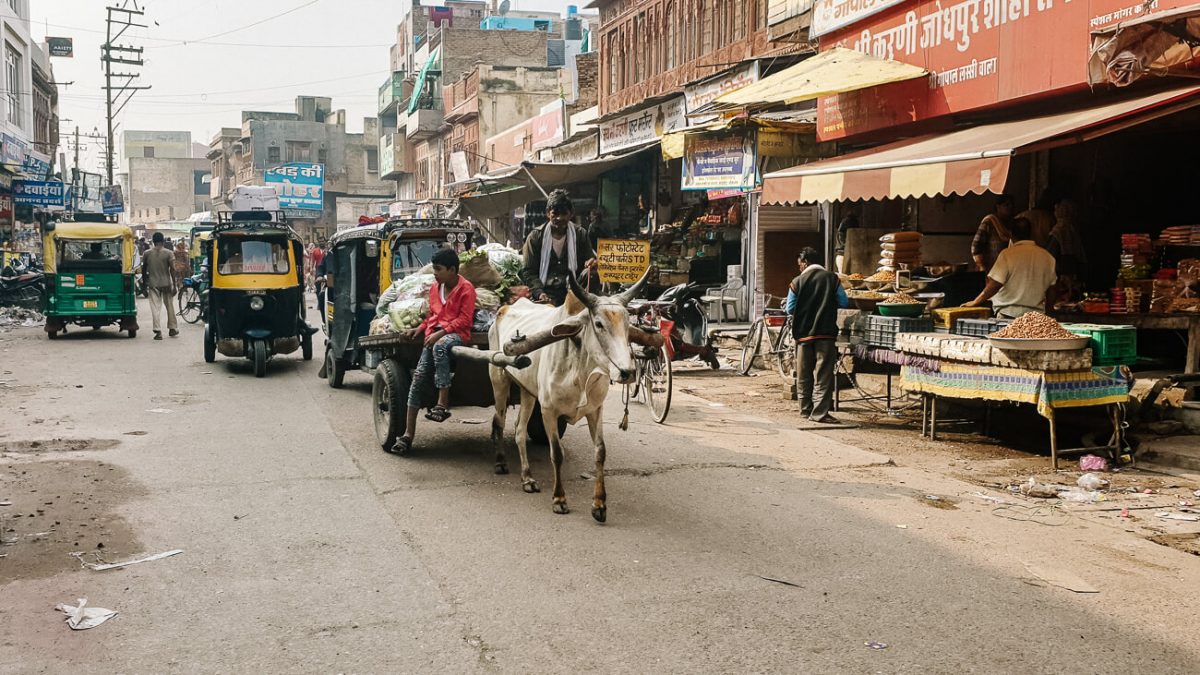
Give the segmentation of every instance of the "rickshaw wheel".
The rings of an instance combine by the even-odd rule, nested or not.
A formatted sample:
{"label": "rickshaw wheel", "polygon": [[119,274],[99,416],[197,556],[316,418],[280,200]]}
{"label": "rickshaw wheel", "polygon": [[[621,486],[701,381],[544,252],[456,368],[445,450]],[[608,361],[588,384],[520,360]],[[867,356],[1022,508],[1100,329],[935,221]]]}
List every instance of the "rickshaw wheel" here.
{"label": "rickshaw wheel", "polygon": [[48,339],[53,340],[57,339],[58,333],[58,331],[54,330],[49,330],[51,331],[47,331],[47,333]]}
{"label": "rickshaw wheel", "polygon": [[267,354],[267,349],[265,341],[261,340],[254,340],[251,346],[253,355],[254,373],[255,377],[260,378],[265,377],[266,372]]}
{"label": "rickshaw wheel", "polygon": [[393,452],[396,447],[396,440],[405,432],[407,421],[400,368],[393,359],[384,359],[375,370],[372,391],[373,417],[377,439],[385,452]]}
{"label": "rickshaw wheel", "polygon": [[312,334],[303,336],[301,344],[303,361],[311,361],[313,357],[313,345]]}
{"label": "rickshaw wheel", "polygon": [[[216,354],[216,342],[212,334],[212,330],[210,326],[206,324],[204,331],[204,359],[206,363],[211,363],[215,362]],[[133,336],[131,332],[131,337]]]}
{"label": "rickshaw wheel", "polygon": [[137,329],[131,329],[127,331],[127,336],[131,339],[136,338],[137,333]]}
{"label": "rickshaw wheel", "polygon": [[346,370],[343,362],[334,355],[333,349],[327,347],[325,359],[325,366],[327,382],[331,388],[339,389],[342,388]]}

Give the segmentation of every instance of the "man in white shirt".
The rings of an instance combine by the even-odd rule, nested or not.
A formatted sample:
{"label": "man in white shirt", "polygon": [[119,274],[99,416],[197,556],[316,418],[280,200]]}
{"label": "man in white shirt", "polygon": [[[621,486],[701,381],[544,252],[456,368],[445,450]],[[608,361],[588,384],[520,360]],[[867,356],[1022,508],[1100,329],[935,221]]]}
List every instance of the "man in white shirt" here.
{"label": "man in white shirt", "polygon": [[1001,251],[988,275],[985,288],[976,299],[964,305],[969,307],[981,305],[991,299],[995,316],[1013,319],[1031,311],[1045,312],[1047,291],[1057,280],[1055,261],[1052,255],[1032,240],[1032,224],[1027,218],[1016,218],[1010,226],[1011,242],[1008,248]]}

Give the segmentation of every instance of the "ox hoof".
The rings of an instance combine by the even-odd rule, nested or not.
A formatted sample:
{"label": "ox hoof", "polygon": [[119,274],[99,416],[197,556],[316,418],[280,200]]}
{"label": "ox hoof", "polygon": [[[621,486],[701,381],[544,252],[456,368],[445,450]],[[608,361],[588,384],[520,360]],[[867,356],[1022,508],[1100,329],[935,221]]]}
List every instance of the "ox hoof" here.
{"label": "ox hoof", "polygon": [[601,506],[599,507],[594,507],[592,510],[592,515],[595,520],[600,523],[606,523],[606,507]]}
{"label": "ox hoof", "polygon": [[536,481],[530,480],[523,483],[523,490],[527,493],[531,494],[540,492],[540,488]]}
{"label": "ox hoof", "polygon": [[565,501],[563,502],[556,502],[552,504],[552,509],[555,513],[560,514],[569,514],[569,509]]}
{"label": "ox hoof", "polygon": [[503,463],[497,463],[495,466],[494,473],[497,475],[505,475],[509,473],[507,465]]}

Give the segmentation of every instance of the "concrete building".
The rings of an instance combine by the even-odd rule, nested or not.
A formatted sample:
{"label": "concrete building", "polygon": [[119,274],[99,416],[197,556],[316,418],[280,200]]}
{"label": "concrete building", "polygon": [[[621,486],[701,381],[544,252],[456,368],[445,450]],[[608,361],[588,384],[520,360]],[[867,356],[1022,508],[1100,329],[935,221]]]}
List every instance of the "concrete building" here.
{"label": "concrete building", "polygon": [[120,176],[125,198],[125,211],[122,217],[125,223],[148,225],[184,221],[194,213],[212,210],[208,182],[211,170],[209,161],[204,158],[194,158],[129,157],[126,161],[126,171]]}
{"label": "concrete building", "polygon": [[228,208],[227,196],[236,185],[263,185],[266,170],[287,163],[316,163],[324,165],[324,209],[320,212],[295,212],[289,214],[295,227],[306,237],[325,238],[360,215],[383,212],[394,197],[394,184],[382,182],[379,177],[378,121],[374,118],[364,118],[364,133],[347,133],[345,112],[332,110],[332,98],[303,96],[296,99],[295,112],[243,111],[241,129],[225,128],[211,140],[207,157],[212,178],[210,191],[215,209]]}
{"label": "concrete building", "polygon": [[121,151],[119,156],[122,161],[134,158],[187,159],[194,158],[191,133],[187,131],[163,131],[130,130],[121,132]]}
{"label": "concrete building", "polygon": [[48,175],[62,170],[60,166],[56,166],[56,159],[59,142],[59,96],[51,63],[44,46],[34,44],[31,49],[32,61],[31,76],[33,100],[33,125],[31,142],[35,151],[43,156]]}

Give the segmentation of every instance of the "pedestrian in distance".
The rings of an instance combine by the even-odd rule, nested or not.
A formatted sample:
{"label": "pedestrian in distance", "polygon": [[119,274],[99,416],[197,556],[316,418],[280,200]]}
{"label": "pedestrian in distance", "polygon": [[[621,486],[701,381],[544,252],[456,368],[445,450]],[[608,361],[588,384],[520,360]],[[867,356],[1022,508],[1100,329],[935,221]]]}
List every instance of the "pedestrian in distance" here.
{"label": "pedestrian in distance", "polygon": [[431,257],[435,282],[429,293],[429,314],[420,326],[408,332],[406,337],[413,340],[423,339],[423,346],[417,367],[414,371],[408,399],[407,423],[404,435],[396,441],[395,453],[402,454],[411,449],[419,410],[422,403],[421,395],[431,377],[438,392],[438,401],[424,417],[439,424],[449,418],[452,348],[469,343],[473,324],[477,293],[471,282],[459,275],[459,257],[453,249],[443,248]]}
{"label": "pedestrian in distance", "polygon": [[798,351],[796,364],[801,412],[812,421],[824,424],[837,424],[838,420],[830,414],[835,386],[835,366],[838,356],[836,344],[838,308],[848,307],[849,301],[836,274],[825,270],[820,253],[810,247],[806,247],[798,253],[797,262],[800,273],[790,284],[785,307],[793,316],[792,328]]}
{"label": "pedestrian in distance", "polygon": [[179,335],[174,305],[174,296],[177,289],[173,267],[174,255],[164,247],[165,238],[161,232],[154,232],[153,237],[153,248],[148,251],[143,258],[143,275],[149,294],[154,340],[162,340],[160,317],[160,310],[165,308],[170,338]]}

